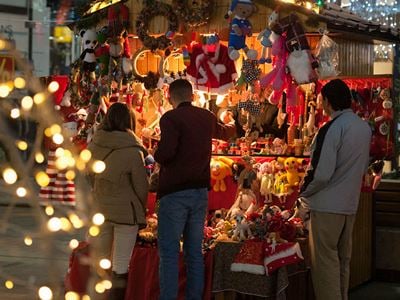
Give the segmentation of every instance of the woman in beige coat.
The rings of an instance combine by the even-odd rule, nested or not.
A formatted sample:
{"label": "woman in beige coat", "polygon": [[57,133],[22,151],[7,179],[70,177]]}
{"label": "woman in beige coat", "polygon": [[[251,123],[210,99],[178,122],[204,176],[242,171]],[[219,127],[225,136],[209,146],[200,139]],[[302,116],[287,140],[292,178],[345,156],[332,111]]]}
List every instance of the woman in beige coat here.
{"label": "woman in beige coat", "polygon": [[148,181],[144,164],[144,157],[148,154],[134,132],[134,122],[127,106],[122,103],[114,103],[109,109],[102,123],[96,132],[88,148],[92,153],[92,159],[105,161],[106,167],[102,173],[94,175],[93,186],[94,203],[97,211],[104,215],[106,222],[102,225],[100,234],[95,238],[95,259],[109,258],[112,262],[113,282],[110,299],[122,299],[125,291],[128,266],[135,243],[138,230],[146,225],[145,213],[148,189]]}

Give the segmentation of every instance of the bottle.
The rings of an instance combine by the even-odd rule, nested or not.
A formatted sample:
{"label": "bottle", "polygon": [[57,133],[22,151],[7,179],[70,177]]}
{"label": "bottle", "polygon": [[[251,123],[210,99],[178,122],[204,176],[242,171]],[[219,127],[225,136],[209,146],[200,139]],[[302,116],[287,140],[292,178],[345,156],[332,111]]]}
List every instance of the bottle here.
{"label": "bottle", "polygon": [[296,133],[296,127],[294,123],[294,116],[292,112],[291,117],[291,122],[289,128],[288,126],[287,135],[287,143],[290,147],[291,146],[293,145]]}

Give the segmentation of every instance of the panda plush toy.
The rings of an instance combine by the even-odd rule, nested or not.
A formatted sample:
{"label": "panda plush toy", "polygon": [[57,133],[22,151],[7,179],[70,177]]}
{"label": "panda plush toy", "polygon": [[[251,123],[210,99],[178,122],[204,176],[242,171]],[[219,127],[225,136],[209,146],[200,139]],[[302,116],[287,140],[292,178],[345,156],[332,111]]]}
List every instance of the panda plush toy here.
{"label": "panda plush toy", "polygon": [[80,56],[81,66],[84,71],[90,72],[94,72],[96,68],[96,60],[95,49],[98,43],[97,38],[97,34],[95,30],[91,29],[87,29],[85,30],[81,30],[80,33],[82,44],[82,52]]}

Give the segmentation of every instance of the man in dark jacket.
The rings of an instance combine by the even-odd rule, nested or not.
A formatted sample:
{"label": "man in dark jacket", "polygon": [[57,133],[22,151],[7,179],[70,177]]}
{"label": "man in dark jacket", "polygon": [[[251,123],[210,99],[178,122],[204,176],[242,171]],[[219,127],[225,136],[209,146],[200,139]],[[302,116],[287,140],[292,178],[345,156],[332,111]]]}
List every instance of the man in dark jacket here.
{"label": "man in dark jacket", "polygon": [[183,247],[187,268],[186,299],[202,299],[204,280],[204,265],[202,251],[203,230],[207,207],[208,197],[208,190],[210,186],[210,166],[212,138],[226,139],[235,134],[235,127],[232,120],[227,120],[227,124],[221,124],[212,112],[192,105],[193,92],[191,84],[186,80],[180,79],[171,83],[169,90],[169,101],[174,109],[167,112],[160,119],[161,138],[154,155],[155,160],[161,165],[159,176],[158,196],[160,203],[158,215],[158,236],[160,260],[160,299],[176,299],[178,294],[178,261],[181,237],[183,234]]}

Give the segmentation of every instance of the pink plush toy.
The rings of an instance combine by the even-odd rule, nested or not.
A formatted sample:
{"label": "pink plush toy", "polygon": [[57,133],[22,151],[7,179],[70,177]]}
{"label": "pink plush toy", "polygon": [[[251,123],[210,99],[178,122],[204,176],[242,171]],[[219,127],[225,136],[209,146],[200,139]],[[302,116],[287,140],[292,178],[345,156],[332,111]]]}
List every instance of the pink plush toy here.
{"label": "pink plush toy", "polygon": [[274,105],[278,104],[286,85],[288,78],[287,79],[286,67],[287,57],[288,53],[285,46],[285,37],[279,35],[276,40],[273,42],[271,51],[273,58],[272,64],[273,68],[271,71],[260,79],[260,85],[262,89],[270,85],[272,85],[273,92],[268,100]]}

